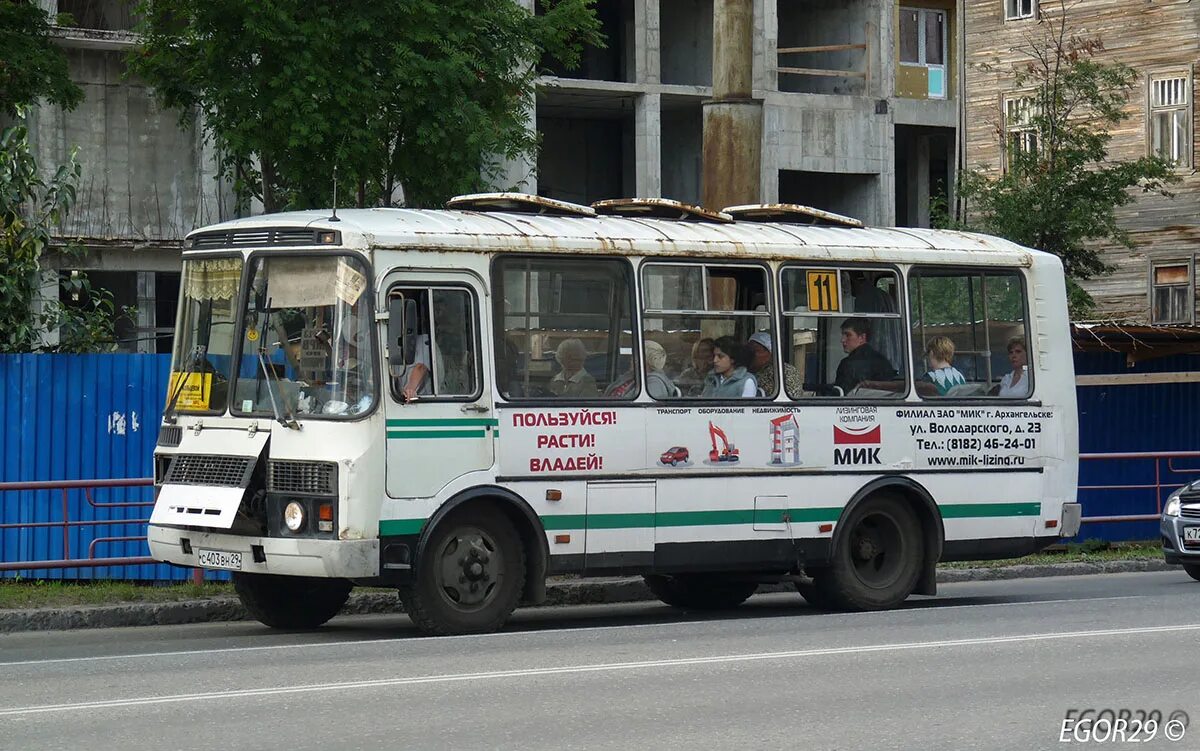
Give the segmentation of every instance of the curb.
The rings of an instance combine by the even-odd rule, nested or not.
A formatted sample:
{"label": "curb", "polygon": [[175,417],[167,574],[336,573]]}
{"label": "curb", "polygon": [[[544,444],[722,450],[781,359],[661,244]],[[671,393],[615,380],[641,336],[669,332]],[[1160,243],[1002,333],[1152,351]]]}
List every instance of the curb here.
{"label": "curb", "polygon": [[[235,597],[219,597],[211,599],[155,603],[131,603],[111,605],[0,611],[0,633],[28,631],[165,625],[248,620],[248,615]],[[1132,560],[1089,563],[1077,562],[1047,565],[1021,565],[967,569],[939,568],[937,578],[938,583],[953,583],[1047,577],[1167,571],[1179,569],[1160,560]],[[640,577],[622,577],[572,580],[552,580],[547,583],[547,599],[540,607],[592,604],[611,604],[655,600]],[[395,593],[373,592],[353,592],[341,615],[402,613],[403,609]],[[792,591],[791,584],[760,585],[759,593]]]}

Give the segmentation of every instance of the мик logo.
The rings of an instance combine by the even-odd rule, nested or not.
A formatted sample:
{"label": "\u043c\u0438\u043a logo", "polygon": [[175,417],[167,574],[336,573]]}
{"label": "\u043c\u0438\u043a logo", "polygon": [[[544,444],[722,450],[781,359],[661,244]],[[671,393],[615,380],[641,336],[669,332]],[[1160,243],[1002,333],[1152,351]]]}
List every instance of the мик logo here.
{"label": "\u043c\u0438\u043a logo", "polygon": [[[878,465],[882,463],[879,457],[881,438],[881,426],[877,424],[856,428],[846,428],[834,425],[834,465]],[[837,448],[843,445],[847,448]]]}

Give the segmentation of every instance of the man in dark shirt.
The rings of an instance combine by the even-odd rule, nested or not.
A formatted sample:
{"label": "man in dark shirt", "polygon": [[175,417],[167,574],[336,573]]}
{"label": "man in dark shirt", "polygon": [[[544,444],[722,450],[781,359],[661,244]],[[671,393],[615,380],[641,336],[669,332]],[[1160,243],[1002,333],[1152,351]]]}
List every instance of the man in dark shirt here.
{"label": "man in dark shirt", "polygon": [[871,326],[869,318],[849,318],[841,324],[841,344],[847,355],[839,364],[836,374],[835,383],[846,394],[865,381],[892,381],[898,379],[898,373],[887,359],[870,345]]}

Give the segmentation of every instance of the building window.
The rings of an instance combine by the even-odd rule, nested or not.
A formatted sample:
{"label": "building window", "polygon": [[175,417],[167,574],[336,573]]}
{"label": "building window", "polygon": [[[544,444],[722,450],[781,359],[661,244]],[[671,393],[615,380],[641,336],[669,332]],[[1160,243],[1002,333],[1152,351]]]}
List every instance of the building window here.
{"label": "building window", "polygon": [[1192,265],[1190,261],[1153,265],[1151,275],[1152,290],[1151,294],[1152,324],[1191,324],[1193,317],[1193,306]]}
{"label": "building window", "polygon": [[945,98],[947,94],[946,67],[947,57],[947,14],[944,10],[912,8],[900,8],[900,65],[919,66],[927,68],[928,82],[928,97],[933,98]]}
{"label": "building window", "polygon": [[1005,20],[1017,20],[1029,18],[1033,18],[1036,12],[1037,6],[1036,0],[1004,0],[1005,12]]}
{"label": "building window", "polygon": [[1186,167],[1191,165],[1190,85],[1187,75],[1150,77],[1150,150],[1152,154],[1171,161],[1177,166]]}
{"label": "building window", "polygon": [[1006,154],[1010,163],[1015,153],[1034,154],[1038,149],[1038,134],[1034,119],[1037,112],[1037,106],[1033,96],[1008,97],[1004,101],[1004,116],[1006,135]]}

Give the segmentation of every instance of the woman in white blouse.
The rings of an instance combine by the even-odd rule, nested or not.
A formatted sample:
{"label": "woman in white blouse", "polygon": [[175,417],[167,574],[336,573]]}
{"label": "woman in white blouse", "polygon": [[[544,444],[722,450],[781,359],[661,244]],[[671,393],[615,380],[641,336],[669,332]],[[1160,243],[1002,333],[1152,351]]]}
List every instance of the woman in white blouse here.
{"label": "woman in white blouse", "polygon": [[1029,394],[1029,376],[1027,370],[1027,351],[1024,337],[1016,336],[1009,340],[1007,347],[1008,357],[1013,370],[1004,376],[1000,382],[997,394],[999,397],[1014,398],[1026,398]]}

